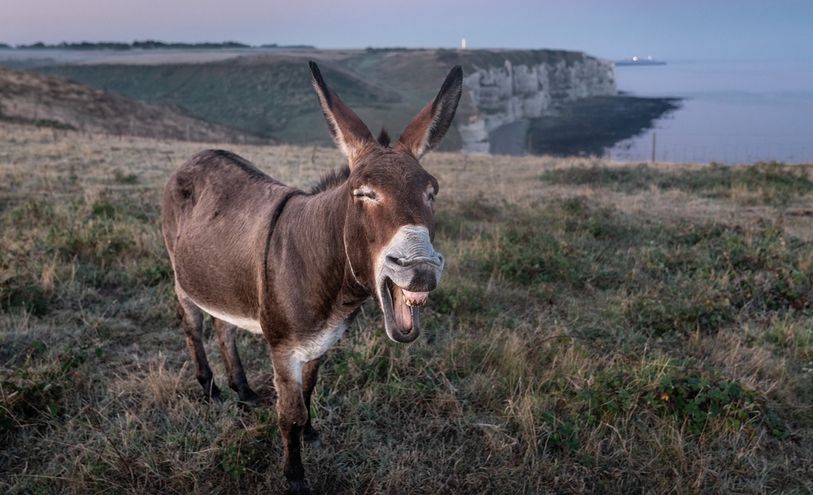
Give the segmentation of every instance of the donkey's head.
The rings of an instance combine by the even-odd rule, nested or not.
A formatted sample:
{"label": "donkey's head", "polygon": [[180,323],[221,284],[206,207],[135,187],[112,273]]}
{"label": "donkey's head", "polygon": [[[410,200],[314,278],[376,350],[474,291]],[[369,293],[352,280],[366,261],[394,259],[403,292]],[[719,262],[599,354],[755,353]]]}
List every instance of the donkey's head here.
{"label": "donkey's head", "polygon": [[350,171],[346,189],[349,206],[343,234],[348,262],[356,280],[376,295],[382,309],[388,336],[398,342],[412,342],[420,333],[419,307],[426,303],[429,292],[438,285],[445,260],[433,247],[435,198],[439,188],[437,180],[420,165],[419,160],[429,149],[436,146],[451,125],[462,92],[462,70],[458,65],[451,70],[436,97],[424,107],[406,128],[395,145],[391,146],[385,132],[376,140],[359,117],[328,88],[316,64],[310,62],[313,83],[334,141],[348,158]]}

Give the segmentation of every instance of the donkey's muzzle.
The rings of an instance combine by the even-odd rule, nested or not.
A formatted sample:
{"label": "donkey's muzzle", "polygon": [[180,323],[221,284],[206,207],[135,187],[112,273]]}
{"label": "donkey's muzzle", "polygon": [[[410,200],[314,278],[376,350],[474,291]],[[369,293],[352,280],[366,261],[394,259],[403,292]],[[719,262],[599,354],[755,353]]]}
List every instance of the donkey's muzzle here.
{"label": "donkey's muzzle", "polygon": [[392,279],[397,281],[396,284],[403,289],[416,292],[428,292],[433,290],[437,287],[440,277],[443,264],[416,263],[412,263],[400,269],[390,269],[389,272]]}
{"label": "donkey's muzzle", "polygon": [[410,258],[399,258],[391,256],[387,256],[386,263],[388,266],[386,268],[390,278],[394,279],[398,285],[404,289],[417,292],[428,292],[433,290],[437,287],[444,265],[444,258],[438,253],[434,252],[431,256],[418,256]]}
{"label": "donkey's muzzle", "polygon": [[398,342],[404,343],[413,341],[420,332],[419,308],[428,301],[428,293],[438,286],[444,266],[444,257],[434,250],[428,230],[424,226],[409,225],[401,227],[385,249],[376,274],[378,293],[384,315],[385,328],[390,338]]}
{"label": "donkey's muzzle", "polygon": [[444,263],[443,256],[436,252],[434,254],[429,256],[416,256],[409,258],[401,258],[389,255],[387,257],[387,262],[393,264],[403,267],[411,267],[423,264],[433,267],[438,267],[442,268]]}

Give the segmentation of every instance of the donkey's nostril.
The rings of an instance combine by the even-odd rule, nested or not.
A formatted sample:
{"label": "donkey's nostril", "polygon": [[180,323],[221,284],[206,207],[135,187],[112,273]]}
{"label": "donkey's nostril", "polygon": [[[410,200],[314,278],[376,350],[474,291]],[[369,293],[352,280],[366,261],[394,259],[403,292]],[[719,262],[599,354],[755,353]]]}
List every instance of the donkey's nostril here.
{"label": "donkey's nostril", "polygon": [[418,256],[409,258],[405,258],[388,255],[386,257],[386,262],[391,265],[394,265],[405,268],[420,265],[443,266],[443,256],[436,254],[433,256]]}
{"label": "donkey's nostril", "polygon": [[386,256],[386,261],[391,264],[394,264],[400,266],[405,266],[406,264],[404,259],[393,256]]}

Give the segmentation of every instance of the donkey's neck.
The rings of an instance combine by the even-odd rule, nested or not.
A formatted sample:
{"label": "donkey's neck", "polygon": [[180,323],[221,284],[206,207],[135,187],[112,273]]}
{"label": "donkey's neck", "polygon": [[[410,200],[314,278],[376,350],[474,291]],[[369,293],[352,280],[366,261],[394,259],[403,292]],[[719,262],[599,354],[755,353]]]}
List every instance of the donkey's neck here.
{"label": "donkey's neck", "polygon": [[344,237],[344,230],[349,204],[350,192],[346,183],[312,195],[297,195],[291,199],[281,216],[274,237],[286,240],[282,250],[285,259],[269,260],[269,266],[273,267],[275,263],[283,263],[287,266],[298,266],[301,272],[298,276],[308,279],[297,284],[302,287],[307,285],[314,304],[331,312],[350,313],[358,307],[369,295],[369,291],[363,287],[356,278],[348,261]]}

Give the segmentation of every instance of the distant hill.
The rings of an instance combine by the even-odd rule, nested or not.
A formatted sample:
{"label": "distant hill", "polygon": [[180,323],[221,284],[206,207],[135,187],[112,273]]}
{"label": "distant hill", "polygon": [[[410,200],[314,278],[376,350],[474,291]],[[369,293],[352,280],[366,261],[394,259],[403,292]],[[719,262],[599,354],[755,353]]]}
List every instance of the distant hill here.
{"label": "distant hill", "polygon": [[[329,143],[329,139],[314,92],[310,84],[310,75],[306,61],[274,56],[238,57],[222,62],[144,65],[114,64],[72,65],[42,68],[42,72],[69,78],[97,88],[105,89],[153,104],[171,104],[181,107],[191,114],[208,121],[240,129],[247,133],[294,143],[317,142]],[[356,107],[389,110],[403,98],[399,93],[386,87],[370,83],[340,67],[327,63],[323,70],[331,85],[344,99]],[[307,117],[304,126],[300,124],[302,117]]]}
{"label": "distant hill", "polygon": [[54,44],[48,44],[41,42],[37,42],[29,44],[19,44],[13,47],[5,43],[0,43],[0,48],[24,50],[161,50],[165,49],[180,50],[207,50],[230,49],[274,48],[285,49],[314,49],[314,46],[298,44],[294,45],[282,45],[275,43],[268,43],[255,46],[233,41],[188,43],[182,42],[167,42],[155,40],[137,40],[129,43],[125,42],[62,42]]}
{"label": "distant hill", "polygon": [[251,46],[241,43],[228,41],[224,42],[205,42],[195,43],[165,42],[153,40],[143,40],[130,43],[120,42],[63,42],[56,44],[46,44],[41,42],[25,45],[17,45],[16,48],[25,50],[30,49],[34,49],[87,50],[119,50],[142,49],[191,49],[248,48]]}
{"label": "distant hill", "polygon": [[[179,59],[176,54],[156,52],[135,57],[124,55],[104,58],[102,63],[91,61],[36,68],[42,73],[64,77],[95,87],[154,104],[173,104],[201,119],[240,129],[245,132],[292,144],[331,143],[312,87],[306,61],[313,59],[318,61],[327,80],[333,89],[362,116],[375,133],[381,125],[396,133],[434,96],[448,71],[454,64],[461,64],[466,72],[489,66],[503,67],[507,59],[517,64],[562,62],[568,64],[583,60],[586,56],[579,52],[552,50],[502,50],[392,49],[318,50],[305,48],[236,55],[225,60],[215,58],[203,62],[195,51],[189,51],[188,60]],[[460,137],[453,128],[442,144],[445,149],[460,149]],[[473,110],[464,98],[457,121],[463,121]]]}
{"label": "distant hill", "polygon": [[[464,70],[464,92],[454,125],[442,143],[441,149],[520,154],[529,149],[562,154],[592,154],[606,146],[604,136],[622,139],[650,125],[655,117],[649,106],[629,99],[617,99],[612,63],[576,51],[479,49],[475,50],[384,48],[321,50],[304,47],[224,50],[65,51],[61,53],[43,52],[56,59],[44,63],[40,57],[34,70],[149,103],[181,109],[186,114],[249,134],[289,144],[331,144],[315,94],[311,88],[307,60],[317,60],[328,83],[362,118],[376,134],[381,126],[396,135],[435,94],[451,66],[460,64]],[[569,108],[578,100],[600,112],[611,110],[630,115],[635,122],[616,133],[616,123],[602,118],[608,128],[597,129],[592,121],[574,123]],[[542,118],[545,125],[529,125],[532,120]],[[543,128],[552,132],[529,134]],[[16,55],[36,54],[36,49]],[[661,104],[662,112],[672,107]],[[10,63],[24,63],[19,57]]]}
{"label": "distant hill", "polygon": [[185,115],[169,106],[156,106],[61,79],[32,73],[0,68],[0,121],[90,132],[197,141],[224,142],[269,142],[228,127]]}

